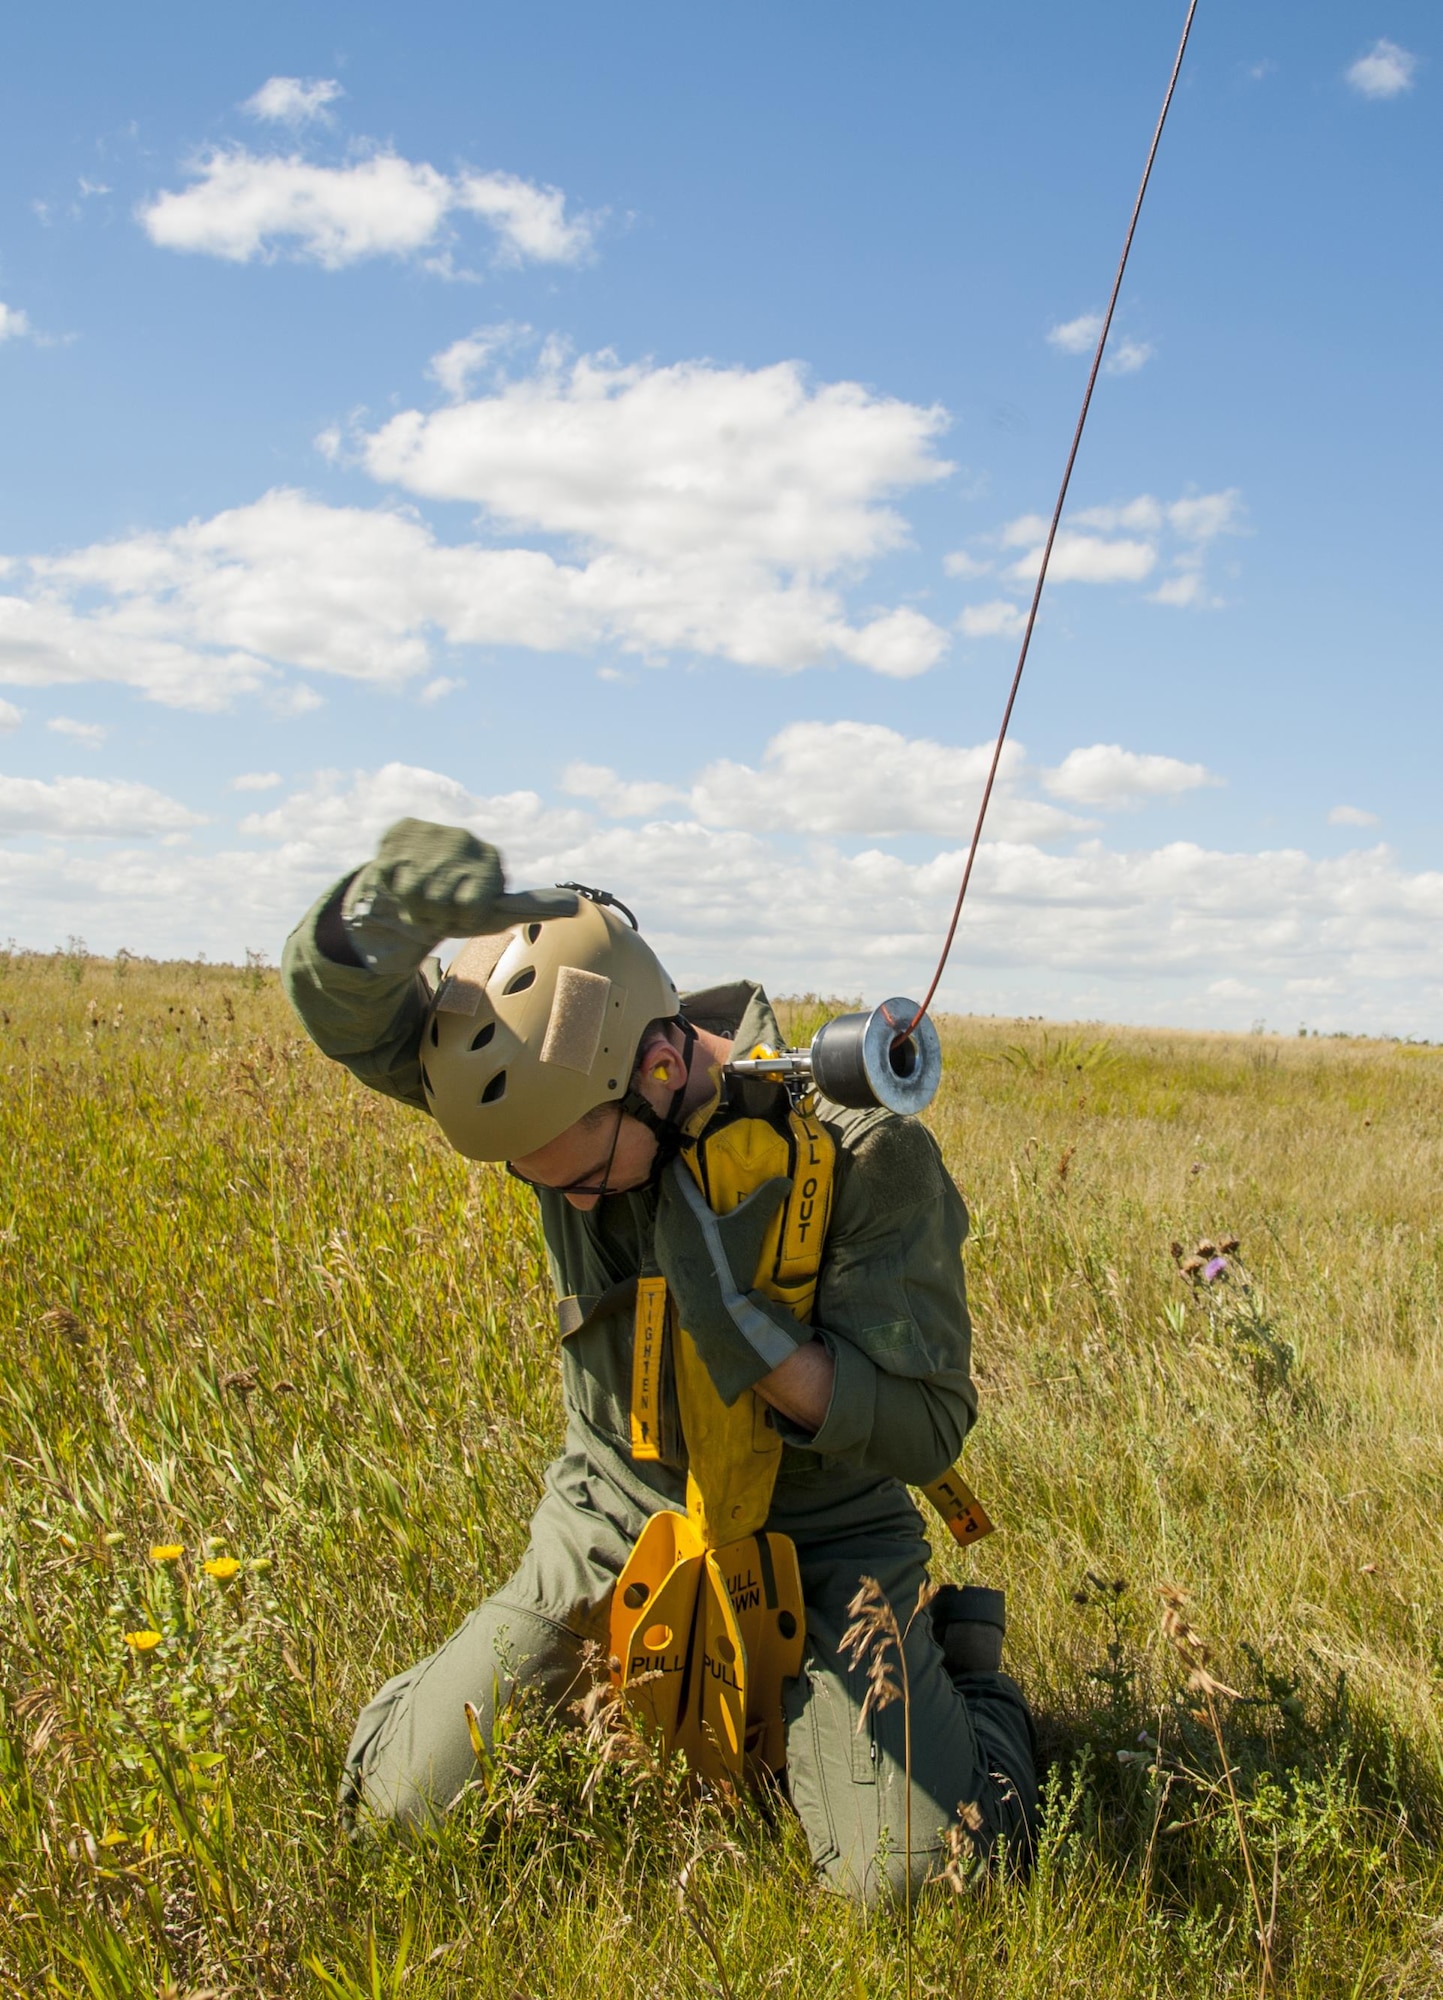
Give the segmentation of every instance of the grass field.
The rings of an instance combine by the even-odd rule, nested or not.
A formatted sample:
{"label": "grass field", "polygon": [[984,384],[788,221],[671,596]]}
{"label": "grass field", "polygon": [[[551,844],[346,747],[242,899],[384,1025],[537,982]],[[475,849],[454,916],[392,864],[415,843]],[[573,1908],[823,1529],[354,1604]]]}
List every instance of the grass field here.
{"label": "grass field", "polygon": [[[530,1198],[494,1170],[466,1167],[422,1118],[368,1096],[303,1043],[270,974],[70,955],[3,960],[0,1128],[0,1986],[7,1994],[156,1995],[869,1996],[903,1993],[901,1917],[858,1914],[815,1889],[796,1827],[702,1803],[581,1735],[518,1713],[493,1768],[434,1841],[415,1849],[345,1844],[329,1805],[352,1716],[379,1680],[430,1647],[512,1569],[560,1426],[553,1325]],[[982,1415],[967,1462],[1000,1531],[971,1555],[973,1577],[1008,1589],[1010,1661],[1037,1705],[1049,1762],[1046,1840],[1034,1882],[932,1890],[916,1914],[916,1992],[948,1996],[1443,1995],[1443,1608],[1443,1050],[1360,1042],[1236,1038],[965,1020],[943,1024],[949,1066],[934,1123],[974,1215],[969,1261]],[[1210,1694],[1160,1628],[1160,1586],[1180,1587],[1226,1693]],[[1236,1236],[1241,1248],[1212,1282],[1174,1257]]]}

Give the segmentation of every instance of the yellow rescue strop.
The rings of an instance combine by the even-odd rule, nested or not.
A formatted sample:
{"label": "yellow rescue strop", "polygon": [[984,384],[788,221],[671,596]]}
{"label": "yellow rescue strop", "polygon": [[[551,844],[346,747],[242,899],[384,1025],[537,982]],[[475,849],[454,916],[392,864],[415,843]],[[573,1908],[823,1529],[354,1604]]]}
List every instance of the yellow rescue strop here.
{"label": "yellow rescue strop", "polygon": [[[796,1551],[789,1537],[765,1530],[783,1444],[763,1400],[750,1390],[729,1408],[722,1402],[690,1336],[677,1320],[663,1277],[639,1279],[635,1310],[630,1443],[636,1460],[659,1459],[658,1409],[663,1360],[668,1344],[688,1465],[685,1514],[667,1509],[648,1520],[615,1586],[610,1623],[611,1677],[643,1722],[702,1775],[739,1784],[781,1769],[786,1759],[781,1688],[802,1669],[805,1615]],[[779,1119],[739,1116],[707,1134],[682,1156],[713,1212],[725,1216],[767,1179],[784,1174],[792,1188],[765,1237],[754,1287],[807,1323],[811,1316],[833,1200],[836,1146],[807,1099]],[[960,1544],[971,1545],[992,1527],[956,1466],[923,1490]]]}

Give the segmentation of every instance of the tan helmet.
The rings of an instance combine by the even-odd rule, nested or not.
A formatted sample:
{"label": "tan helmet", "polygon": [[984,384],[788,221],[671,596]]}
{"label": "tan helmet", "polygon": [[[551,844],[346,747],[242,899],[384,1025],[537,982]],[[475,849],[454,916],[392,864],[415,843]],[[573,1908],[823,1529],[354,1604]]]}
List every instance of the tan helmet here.
{"label": "tan helmet", "polygon": [[641,935],[611,909],[581,895],[576,913],[472,938],[459,950],[435,997],[421,1043],[422,1078],[431,1110],[453,1147],[471,1159],[497,1161],[534,1153],[599,1104],[626,1097],[642,1036],[649,1023],[678,1015],[678,991]]}

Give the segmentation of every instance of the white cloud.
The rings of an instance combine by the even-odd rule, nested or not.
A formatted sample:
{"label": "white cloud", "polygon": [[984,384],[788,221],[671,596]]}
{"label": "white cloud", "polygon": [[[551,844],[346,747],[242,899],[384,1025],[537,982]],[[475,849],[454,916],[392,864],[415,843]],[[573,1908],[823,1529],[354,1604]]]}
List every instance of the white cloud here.
{"label": "white cloud", "polygon": [[585,832],[589,823],[582,813],[545,806],[537,792],[526,790],[487,796],[473,793],[459,781],[426,768],[393,762],[370,774],[323,771],[273,809],[248,815],[239,825],[242,835],[283,842],[294,854],[308,856],[312,865],[326,868],[369,851],[392,820],[407,815],[467,826],[489,838],[534,852],[547,839],[565,841]]}
{"label": "white cloud", "polygon": [[[1137,582],[1146,578],[1158,561],[1154,545],[1133,539],[1104,539],[1061,528],[1054,544],[1048,571],[1049,581],[1057,583],[1074,582],[1105,583]],[[1006,577],[1022,585],[1035,584],[1044,545],[1039,541],[1005,571]]]}
{"label": "white cloud", "polygon": [[841,654],[877,673],[897,679],[912,678],[928,671],[948,649],[947,635],[928,617],[904,606],[881,615],[857,629],[833,628],[831,640]]}
{"label": "white cloud", "polygon": [[236,694],[257,691],[271,672],[262,662],[233,654],[208,654],[161,637],[160,629],[170,622],[166,607],[104,605],[95,611],[72,608],[34,565],[32,596],[0,595],[0,684],[37,687],[99,681],[128,685],[167,705],[203,709],[223,708]]}
{"label": "white cloud", "polygon": [[[850,572],[906,542],[906,523],[889,502],[906,488],[935,482],[953,469],[933,449],[946,421],[942,412],[875,396],[852,382],[813,387],[795,362],[751,370],[700,363],[623,365],[608,353],[568,361],[551,345],[532,373],[483,397],[432,412],[406,411],[360,441],[364,462],[374,476],[429,498],[464,500],[482,506],[496,529],[569,538],[588,558],[580,569],[553,569],[546,589],[569,636],[520,643],[593,643],[605,637],[642,654],[693,652],[790,672],[840,655],[881,674],[903,679],[928,670],[947,648],[946,633],[920,612],[901,606],[853,624],[827,579],[843,567]],[[540,592],[542,555],[525,552]]]}
{"label": "white cloud", "polygon": [[335,269],[371,256],[412,254],[434,243],[451,203],[451,183],[432,167],[383,152],[339,169],[309,163],[298,157],[258,156],[239,148],[215,150],[195,162],[193,184],[178,192],[163,192],[139,212],[150,240],[162,247],[243,262],[276,256],[283,244],[296,256]]}
{"label": "white cloud", "polygon": [[[0,597],[0,686],[119,683],[166,705],[216,711],[245,696],[262,696],[278,714],[298,714],[322,699],[296,672],[442,692],[437,648],[518,647],[540,652],[614,651],[656,663],[685,654],[789,673],[842,659],[895,679],[924,673],[945,653],[947,631],[910,605],[851,613],[843,590],[856,588],[869,562],[906,543],[907,525],[893,502],[907,488],[941,480],[952,469],[935,453],[942,413],[873,395],[853,383],[812,387],[793,363],[750,371],[696,363],[626,368],[605,356],[565,364],[552,350],[524,380],[430,415],[411,410],[357,442],[367,468],[425,494],[480,503],[485,539],[444,543],[412,507],[332,507],[286,488],[205,520],[26,562],[0,560],[10,591]],[[1209,541],[1235,527],[1242,505],[1232,490],[1164,503],[1148,495],[1083,511],[1058,540],[1057,579],[1136,583],[1170,560],[1158,597],[1166,602],[1204,601],[1198,568]],[[1015,638],[1023,624],[1020,603],[1001,597],[963,608],[955,625],[968,639]],[[1006,525],[991,544],[1020,554],[1005,575],[1023,588],[1034,575],[1045,521],[1030,514]],[[551,546],[506,545],[508,529]]]}
{"label": "white cloud", "polygon": [[8,734],[18,728],[23,718],[23,710],[6,700],[0,699],[0,734]]}
{"label": "white cloud", "polygon": [[1366,828],[1376,826],[1380,823],[1378,814],[1350,805],[1343,804],[1332,807],[1327,816],[1329,825]]}
{"label": "white cloud", "polygon": [[977,605],[965,607],[959,616],[958,625],[964,636],[973,639],[993,637],[1020,638],[1026,623],[1025,615],[1022,609],[1006,600],[996,599]]}
{"label": "white cloud", "polygon": [[436,547],[428,531],[412,519],[381,510],[329,509],[282,490],[256,503],[170,531],[97,544],[65,556],[31,559],[25,593],[0,597],[0,684],[41,686],[97,681],[121,683],[170,706],[218,711],[243,694],[282,690],[273,658],[292,666],[394,684],[427,667],[426,605],[410,566]]}
{"label": "white cloud", "polygon": [[181,831],[204,824],[200,816],[163,794],[141,783],[71,777],[48,782],[0,775],[0,833],[75,836],[130,836]]}
{"label": "white cloud", "polygon": [[[884,674],[906,676],[925,670],[946,646],[946,634],[919,613],[904,607],[853,625],[837,592],[723,546],[652,562],[612,549],[572,563],[532,548],[442,544],[414,514],[388,509],[332,508],[282,488],[251,505],[176,529],[30,561],[27,593],[0,597],[0,684],[40,686],[93,680],[119,682],[167,705],[216,711],[245,694],[267,693],[283,711],[316,701],[313,692],[282,686],[284,667],[393,686],[432,671],[433,642],[560,651],[612,646],[655,659],[677,650],[788,672],[843,656]],[[743,520],[737,530],[745,542],[756,526]]]}
{"label": "white cloud", "polygon": [[1263,997],[1261,989],[1235,977],[1227,977],[1209,982],[1206,991],[1210,996],[1225,1001],[1245,1000],[1254,1001]]}
{"label": "white cloud", "polygon": [[1164,580],[1151,595],[1152,601],[1175,608],[1185,608],[1201,602],[1205,595],[1202,577],[1196,570],[1186,570]]}
{"label": "white cloud", "polygon": [[575,263],[590,252],[597,217],[566,217],[564,193],[552,187],[539,187],[505,171],[463,174],[455,183],[455,207],[481,217],[495,230],[508,262]]}
{"label": "white cloud", "polygon": [[434,356],[428,366],[427,372],[454,401],[464,398],[474,378],[492,358],[530,338],[531,329],[523,324],[507,322],[477,329]]}
{"label": "white cloud", "polygon": [[[1096,506],[1078,511],[1071,516],[1070,526],[1108,534],[1120,532],[1139,533],[1154,538],[1160,533],[1168,516],[1168,510],[1152,495],[1144,494],[1126,502]],[[1024,517],[1004,532],[1015,540],[1036,541],[1045,533],[1046,522],[1036,515]]]}
{"label": "white cloud", "polygon": [[[1055,325],[1046,334],[1047,343],[1059,351],[1073,355],[1093,353],[1103,324],[1102,314],[1088,313]],[[1117,337],[1109,347],[1104,364],[1106,372],[1117,375],[1129,374],[1141,369],[1154,353],[1151,344],[1125,337]]]}
{"label": "white cloud", "polygon": [[1045,538],[1049,524],[1048,518],[1040,514],[1031,513],[1016,518],[1003,526],[995,538],[1004,547],[1025,546],[1034,543],[1041,543]]}
{"label": "white cloud", "polygon": [[1057,768],[1043,773],[1043,783],[1051,794],[1085,806],[1101,807],[1134,804],[1154,798],[1175,796],[1205,786],[1217,786],[1224,782],[1203,765],[1157,754],[1131,752],[1116,744],[1099,744],[1070,751]]}
{"label": "white cloud", "polygon": [[888,494],[942,478],[952,470],[932,449],[946,422],[944,412],[874,395],[853,382],[810,386],[800,365],[788,361],[752,370],[696,362],[623,365],[609,354],[582,357],[567,365],[552,348],[534,373],[482,398],[431,413],[405,411],[363,440],[364,462],[375,477],[429,497],[471,501],[506,525],[569,536],[642,558],[757,560],[827,572],[842,563],[868,560],[906,540],[905,523],[884,503]]}
{"label": "white cloud", "polygon": [[1359,94],[1374,100],[1389,99],[1412,89],[1420,59],[1388,38],[1380,38],[1367,53],[1356,60],[1345,73],[1346,82]]}
{"label": "white cloud", "polygon": [[[1079,510],[1059,532],[1049,567],[1049,581],[1132,584],[1144,581],[1169,556],[1174,574],[1164,579],[1152,594],[1153,601],[1173,606],[1210,603],[1201,573],[1206,547],[1223,534],[1240,532],[1243,510],[1240,491],[1229,489],[1207,494],[1187,495],[1166,503],[1149,494]],[[1019,548],[1024,551],[1003,573],[1004,579],[1023,589],[1035,584],[1048,525],[1043,515],[1027,514],[1008,523],[991,539],[1004,549]]]}
{"label": "white cloud", "polygon": [[[857,834],[878,837],[917,832],[941,833],[965,842],[970,836],[993,746],[955,747],[923,738],[908,738],[882,725],[841,722],[789,724],[767,743],[759,768],[724,759],[707,766],[692,783],[688,803],[702,825],[750,829],[765,834],[787,831],[829,835]],[[1028,840],[1049,840],[1088,824],[1045,803],[1016,795],[1026,762],[1020,744],[1006,744],[987,823],[994,836]]]}
{"label": "white cloud", "polygon": [[466,685],[463,679],[451,676],[438,676],[426,683],[419,692],[418,699],[425,704],[433,704]]}
{"label": "white cloud", "polygon": [[445,175],[429,165],[382,150],[334,168],[294,155],[255,155],[244,147],[221,147],[192,162],[190,184],[178,191],[164,191],[139,209],[138,217],[156,245],[240,263],[286,256],[334,270],[374,256],[408,257],[431,251],[433,268],[446,270],[450,244],[449,217],[469,213],[488,222],[503,260],[576,263],[590,252],[596,218],[566,215],[564,194],[505,173]]}
{"label": "white cloud", "polygon": [[[958,879],[969,825],[918,859],[826,833],[771,835],[737,780],[700,773],[745,823],[705,826],[679,801],[675,817],[643,823],[605,822],[573,802],[556,808],[528,789],[490,796],[438,772],[391,764],[380,771],[321,775],[252,819],[218,851],[159,847],[70,852],[58,841],[40,852],[0,848],[0,899],[15,934],[44,945],[79,930],[98,948],[240,955],[248,944],[277,952],[284,933],[323,886],[364,857],[387,822],[404,811],[463,823],[501,845],[512,881],[529,886],[575,877],[609,886],[633,905],[671,970],[688,986],[747,972],[779,991],[918,992],[930,970]],[[984,844],[941,1005],[983,1011],[1241,1026],[1306,989],[1317,1024],[1443,1035],[1443,873],[1410,873],[1382,846],[1319,861],[1297,850],[1233,853],[1182,842],[1125,853],[1088,838],[1065,853],[1011,836]],[[776,761],[735,767],[781,796],[802,779],[804,760],[795,748]],[[976,754],[932,746],[945,779],[949,760]],[[1333,997],[1295,982],[1337,982]],[[903,780],[912,794],[922,791],[910,764]],[[825,770],[816,785],[823,811],[828,795]]]}
{"label": "white cloud", "polygon": [[1225,533],[1237,531],[1241,521],[1242,503],[1240,490],[1233,488],[1213,493],[1185,497],[1168,504],[1165,511],[1170,526],[1182,540],[1197,543],[1208,542]]}
{"label": "white cloud", "polygon": [[58,716],[47,721],[46,726],[48,730],[65,736],[89,749],[98,749],[104,742],[108,733],[104,725],[83,722],[66,716]]}
{"label": "white cloud", "polygon": [[275,771],[243,773],[232,779],[230,789],[240,792],[261,792],[278,788],[282,782],[281,774]]}
{"label": "white cloud", "polygon": [[560,782],[562,791],[570,796],[590,800],[609,818],[653,818],[670,805],[686,801],[686,791],[661,782],[623,780],[611,768],[579,761],[569,764],[563,771]]}
{"label": "white cloud", "polygon": [[947,553],[943,559],[943,569],[947,575],[960,578],[973,578],[989,573],[993,566],[990,561],[975,556],[964,550]]}
{"label": "white cloud", "polygon": [[1059,351],[1071,354],[1090,353],[1094,351],[1103,323],[1101,314],[1083,314],[1069,321],[1056,324],[1046,334],[1047,342]]}
{"label": "white cloud", "polygon": [[297,682],[285,687],[273,690],[267,696],[267,706],[278,716],[292,718],[311,713],[325,705],[325,698],[303,683]]}
{"label": "white cloud", "polygon": [[0,302],[0,343],[30,335],[32,330],[28,316],[24,311]]}
{"label": "white cloud", "polygon": [[296,77],[272,76],[240,107],[256,119],[297,127],[328,116],[327,107],[345,94],[339,82],[334,79],[314,79],[304,81]]}

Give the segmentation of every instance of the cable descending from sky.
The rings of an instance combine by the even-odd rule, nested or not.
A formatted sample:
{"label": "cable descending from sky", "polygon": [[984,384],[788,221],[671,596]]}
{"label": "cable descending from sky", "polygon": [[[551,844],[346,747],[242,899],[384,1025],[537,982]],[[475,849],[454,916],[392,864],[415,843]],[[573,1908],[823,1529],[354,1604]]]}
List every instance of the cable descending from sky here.
{"label": "cable descending from sky", "polygon": [[1058,529],[1148,185],[1190,37],[1198,0],[1190,0],[1178,48],[1139,186],[1095,350],[1079,414],[1051,518],[1014,673],[993,752],[960,885],[937,966],[924,996],[910,1024],[897,1024],[899,1041],[912,1033],[932,1003],[950,956],[1028,653]]}

